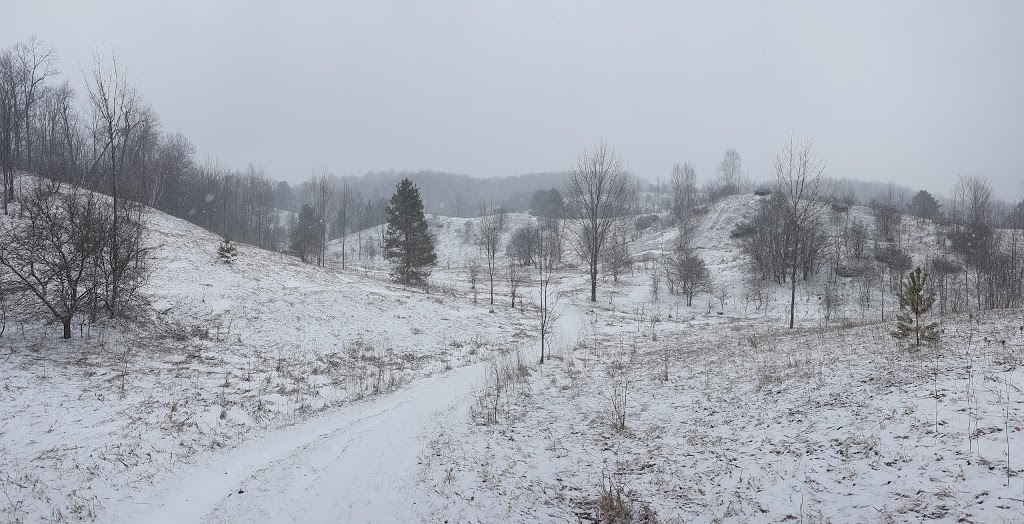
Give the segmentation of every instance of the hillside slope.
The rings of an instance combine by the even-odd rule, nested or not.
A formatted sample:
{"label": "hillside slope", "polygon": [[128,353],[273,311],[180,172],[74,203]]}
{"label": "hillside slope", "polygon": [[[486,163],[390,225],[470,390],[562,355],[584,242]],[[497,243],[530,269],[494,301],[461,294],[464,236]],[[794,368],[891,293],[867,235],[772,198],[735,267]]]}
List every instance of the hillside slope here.
{"label": "hillside slope", "polygon": [[495,315],[453,296],[429,295],[348,272],[314,267],[287,256],[240,244],[237,262],[227,266],[215,256],[221,238],[186,222],[152,210],[146,217],[153,254],[151,278],[143,291],[152,304],[151,321],[128,326],[76,324],[74,339],[59,341],[59,327],[27,323],[9,328],[0,341],[0,463],[8,504],[0,504],[0,521],[101,517],[109,501],[132,497],[137,483],[155,482],[210,450],[234,446],[256,429],[275,427],[301,420],[330,407],[398,388],[418,378],[475,362],[491,351],[507,351],[523,336],[520,315]]}

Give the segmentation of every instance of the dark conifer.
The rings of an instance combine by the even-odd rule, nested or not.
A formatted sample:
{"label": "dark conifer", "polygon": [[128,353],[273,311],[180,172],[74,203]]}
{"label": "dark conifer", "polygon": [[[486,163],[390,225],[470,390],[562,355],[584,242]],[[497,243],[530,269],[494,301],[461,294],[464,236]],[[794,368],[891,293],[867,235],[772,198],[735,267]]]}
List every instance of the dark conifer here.
{"label": "dark conifer", "polygon": [[405,285],[419,285],[425,283],[436,260],[434,241],[428,230],[428,226],[423,211],[423,205],[418,189],[407,177],[397,185],[395,194],[391,198],[386,208],[387,217],[387,228],[384,241],[385,258],[392,263],[392,276],[396,281]]}

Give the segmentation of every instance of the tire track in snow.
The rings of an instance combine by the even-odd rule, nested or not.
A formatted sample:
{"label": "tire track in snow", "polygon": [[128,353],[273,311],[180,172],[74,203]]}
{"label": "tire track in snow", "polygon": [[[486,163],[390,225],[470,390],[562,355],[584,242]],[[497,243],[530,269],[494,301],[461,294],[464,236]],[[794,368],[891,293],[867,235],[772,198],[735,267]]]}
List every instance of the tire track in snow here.
{"label": "tire track in snow", "polygon": [[149,487],[134,500],[121,502],[103,515],[116,522],[128,521],[153,524],[200,522],[385,522],[421,520],[415,497],[417,461],[432,428],[436,428],[438,417],[458,423],[466,419],[472,390],[482,377],[483,366],[478,364],[421,380],[392,394],[349,405],[331,413],[258,437],[234,449],[196,459],[201,463],[178,470],[171,480]]}

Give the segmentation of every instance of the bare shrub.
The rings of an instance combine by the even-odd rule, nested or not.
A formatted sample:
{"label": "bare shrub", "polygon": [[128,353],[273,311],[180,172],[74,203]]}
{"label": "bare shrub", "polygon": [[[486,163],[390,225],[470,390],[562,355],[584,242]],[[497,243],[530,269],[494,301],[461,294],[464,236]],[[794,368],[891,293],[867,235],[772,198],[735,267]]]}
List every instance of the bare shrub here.
{"label": "bare shrub", "polygon": [[492,425],[503,421],[510,423],[520,419],[521,413],[516,407],[524,404],[520,399],[530,395],[530,369],[519,350],[511,353],[498,355],[487,368],[484,386],[477,391],[475,400],[470,410],[472,420],[479,425]]}
{"label": "bare shrub", "polygon": [[631,384],[631,380],[625,376],[620,376],[612,379],[611,404],[611,424],[614,429],[618,431],[624,431],[628,428],[626,422],[627,416],[627,408],[628,396]]}
{"label": "bare shrub", "polygon": [[634,511],[631,502],[625,497],[625,488],[613,478],[602,475],[598,497],[594,502],[597,513],[597,522],[605,524],[630,524],[633,520]]}

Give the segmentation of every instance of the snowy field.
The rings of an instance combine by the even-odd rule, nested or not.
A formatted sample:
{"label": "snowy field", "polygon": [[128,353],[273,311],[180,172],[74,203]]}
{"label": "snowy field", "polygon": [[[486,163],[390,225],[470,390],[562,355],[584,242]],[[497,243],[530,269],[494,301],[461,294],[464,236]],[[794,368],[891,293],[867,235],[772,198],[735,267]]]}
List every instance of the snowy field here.
{"label": "snowy field", "polygon": [[[653,297],[650,268],[640,262],[617,282],[603,278],[596,303],[588,302],[585,270],[562,269],[556,277],[561,296],[550,361],[540,365],[533,283],[519,290],[528,306],[511,309],[504,276],[498,276],[495,305],[488,304],[485,273],[474,304],[466,265],[480,254],[463,236],[468,218],[431,217],[438,242],[438,264],[430,293],[392,286],[381,261],[359,260],[350,241],[349,267],[316,268],[286,256],[241,245],[237,264],[226,266],[216,259],[217,236],[157,212],[150,215],[156,269],[146,290],[155,313],[141,326],[81,326],[72,341],[61,342],[56,326],[18,325],[0,337],[0,519],[7,522],[625,522],[1024,522],[1024,395],[1024,313],[999,311],[943,319],[943,343],[909,353],[888,336],[894,311],[888,296],[882,324],[879,299],[843,280],[844,301],[826,328],[818,283],[798,289],[797,330],[784,330],[787,289],[770,285],[759,308],[746,289],[746,264],[730,231],[755,210],[756,196],[728,198],[709,209],[693,239],[716,281],[711,293],[701,293],[690,307],[663,288]],[[632,242],[634,254],[657,256],[671,247],[675,231],[655,228]],[[931,227],[903,232],[918,264],[935,248]],[[513,228],[534,220],[527,215],[510,215]],[[868,220],[866,210],[857,207],[850,214]]]}

